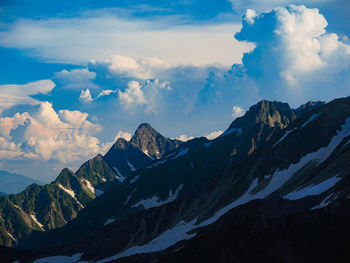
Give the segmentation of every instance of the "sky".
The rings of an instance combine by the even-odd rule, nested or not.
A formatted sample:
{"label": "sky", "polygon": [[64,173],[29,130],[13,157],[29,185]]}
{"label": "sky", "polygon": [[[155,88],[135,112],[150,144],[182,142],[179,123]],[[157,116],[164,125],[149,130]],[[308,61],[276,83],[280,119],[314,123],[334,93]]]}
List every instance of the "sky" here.
{"label": "sky", "polygon": [[1,0],[0,8],[0,169],[21,174],[46,182],[53,181],[63,167],[67,167],[76,170],[81,164],[99,153],[104,154],[118,137],[129,139],[140,123],[148,122],[165,136],[185,140],[195,137],[204,136],[212,139],[221,134],[235,118],[242,116],[249,107],[262,99],[284,101],[294,108],[310,100],[330,101],[335,98],[350,96],[350,0],[207,0],[184,0],[178,1],[156,0],[141,1],[133,0],[122,1],[102,0],[53,1],[33,0]]}

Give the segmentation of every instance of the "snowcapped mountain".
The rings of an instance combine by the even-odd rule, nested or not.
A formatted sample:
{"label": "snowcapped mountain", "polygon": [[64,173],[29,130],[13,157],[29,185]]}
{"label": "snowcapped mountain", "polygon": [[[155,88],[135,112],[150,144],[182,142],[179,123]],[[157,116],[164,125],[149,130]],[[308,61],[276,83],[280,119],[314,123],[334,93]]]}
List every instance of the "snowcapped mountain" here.
{"label": "snowcapped mountain", "polygon": [[[73,262],[87,261],[98,262],[252,262],[260,261],[285,262],[292,257],[298,262],[319,262],[337,260],[347,254],[349,242],[344,242],[343,234],[350,234],[350,228],[344,226],[349,219],[350,173],[350,98],[335,100],[298,116],[286,103],[262,101],[250,108],[243,117],[237,118],[221,136],[210,141],[205,138],[198,138],[185,142],[142,167],[134,170],[120,183],[113,184],[98,198],[91,201],[75,218],[56,231],[38,232],[18,241],[18,247],[37,248],[27,253],[34,253],[30,258],[36,258],[36,262],[53,262],[58,259]],[[305,249],[311,253],[320,253],[321,256],[310,259]],[[39,248],[48,244],[52,246],[49,250]],[[66,183],[65,188],[72,189],[72,183]],[[335,247],[333,242],[342,243]]]}

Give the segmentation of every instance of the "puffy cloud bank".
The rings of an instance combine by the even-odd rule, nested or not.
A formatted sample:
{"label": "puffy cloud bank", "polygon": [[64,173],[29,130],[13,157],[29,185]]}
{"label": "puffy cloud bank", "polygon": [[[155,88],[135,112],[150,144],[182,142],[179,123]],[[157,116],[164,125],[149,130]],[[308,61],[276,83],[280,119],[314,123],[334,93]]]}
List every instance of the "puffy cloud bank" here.
{"label": "puffy cloud bank", "polygon": [[259,88],[259,95],[263,97],[283,99],[289,101],[299,101],[302,97],[325,98],[329,92],[335,97],[349,95],[350,67],[350,46],[342,41],[336,34],[327,32],[326,28],[328,24],[324,16],[320,14],[318,9],[311,9],[304,6],[296,6],[292,5],[286,8],[276,8],[269,12],[258,14],[253,10],[247,10],[243,18],[241,31],[235,34],[236,39],[255,43],[256,47],[253,51],[244,55],[243,64],[249,77],[254,80]]}
{"label": "puffy cloud bank", "polygon": [[78,111],[61,110],[57,113],[49,102],[42,102],[33,113],[23,112],[25,113],[17,113],[11,117],[0,117],[0,155],[2,159],[24,158],[48,160],[53,159],[66,163],[84,157],[90,157],[100,151],[100,142],[94,135],[100,131],[101,127],[87,120],[89,114]]}

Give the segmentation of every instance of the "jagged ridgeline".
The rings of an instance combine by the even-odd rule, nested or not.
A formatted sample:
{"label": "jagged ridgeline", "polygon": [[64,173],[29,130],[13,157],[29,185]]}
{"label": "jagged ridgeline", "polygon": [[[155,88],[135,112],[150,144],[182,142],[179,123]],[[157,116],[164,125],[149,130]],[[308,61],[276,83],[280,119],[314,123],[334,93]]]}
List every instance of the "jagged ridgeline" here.
{"label": "jagged ridgeline", "polygon": [[148,164],[153,160],[162,157],[166,151],[174,149],[182,143],[177,140],[172,140],[164,137],[160,134],[148,124],[143,124],[138,127],[130,142],[126,141],[125,139],[119,138],[105,156],[99,155],[84,163],[75,173],[67,168],[63,169],[53,183],[42,186],[37,184],[33,184],[27,187],[23,192],[0,197],[0,244],[8,246],[13,246],[18,245],[20,240],[27,236],[34,231],[38,231],[42,232],[62,227],[68,222],[75,218],[79,212],[89,204],[95,198],[111,187],[119,184],[133,171]]}
{"label": "jagged ridgeline", "polygon": [[[30,249],[27,255],[16,257],[26,260],[38,259],[36,263],[63,260],[70,262],[84,261],[93,262],[230,262],[284,262],[292,257],[298,262],[321,262],[324,258],[328,262],[339,259],[347,254],[349,242],[343,241],[343,234],[350,234],[350,227],[345,226],[350,217],[346,209],[350,206],[350,143],[350,98],[345,98],[326,103],[308,103],[296,109],[291,109],[288,104],[279,102],[261,101],[249,109],[244,116],[236,119],[221,136],[211,141],[203,137],[184,142],[171,142],[177,146],[167,152],[159,149],[154,150],[153,146],[170,143],[158,144],[156,139],[147,139],[148,135],[142,136],[152,147],[136,147],[137,143],[120,139],[104,157],[100,157],[117,177],[108,187],[107,177],[95,184],[84,178],[67,171],[63,178],[67,178],[53,185],[64,193],[71,190],[75,181],[68,178],[76,176],[81,184],[86,198],[97,190],[105,192],[86,204],[78,199],[78,190],[73,193],[84,209],[76,202],[79,212],[75,218],[67,222],[64,226],[51,231],[33,231],[17,241],[17,247]],[[107,156],[120,156],[121,148],[128,152],[123,158],[123,167],[117,162],[105,161]],[[136,148],[150,160],[139,167],[129,156],[141,156]],[[312,259],[307,251],[320,252],[322,256]],[[88,192],[85,180],[89,181],[94,190]],[[336,247],[324,237],[342,243]],[[279,252],[283,247],[286,253]]]}

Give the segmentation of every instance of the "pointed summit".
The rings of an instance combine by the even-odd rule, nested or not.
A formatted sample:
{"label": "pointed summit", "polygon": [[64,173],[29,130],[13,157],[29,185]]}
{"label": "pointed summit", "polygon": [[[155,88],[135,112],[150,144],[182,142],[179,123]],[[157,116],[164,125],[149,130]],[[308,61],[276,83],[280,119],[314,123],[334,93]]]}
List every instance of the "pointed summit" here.
{"label": "pointed summit", "polygon": [[230,134],[234,134],[231,136],[237,136],[236,146],[236,150],[234,151],[234,155],[239,156],[239,154],[250,154],[256,150],[261,144],[269,140],[273,136],[281,130],[286,128],[292,122],[297,118],[293,111],[287,103],[282,103],[282,102],[262,100],[249,108],[245,115],[234,120],[226,131],[220,136],[222,137]]}
{"label": "pointed summit", "polygon": [[293,111],[290,107],[288,103],[284,103],[276,101],[272,101],[262,100],[257,103],[249,108],[245,115],[233,121],[229,128],[246,127],[253,128],[253,126],[267,125],[271,127],[278,127],[282,129],[288,126],[292,121],[296,119],[296,117]]}
{"label": "pointed summit", "polygon": [[[150,124],[146,123],[143,123],[139,125],[130,141],[132,143],[136,146],[143,146],[143,142],[148,139],[153,138],[164,138],[161,134],[156,131]],[[138,147],[141,148],[143,147]]]}
{"label": "pointed summit", "polygon": [[142,150],[144,153],[153,159],[157,159],[162,157],[165,153],[174,149],[178,147],[181,143],[181,141],[175,140],[170,139],[163,136],[157,131],[148,123],[142,123],[137,129],[133,137],[131,138],[130,143]]}

